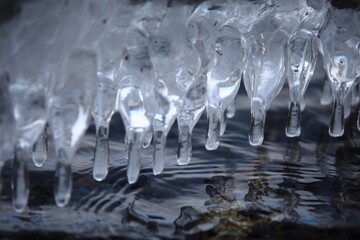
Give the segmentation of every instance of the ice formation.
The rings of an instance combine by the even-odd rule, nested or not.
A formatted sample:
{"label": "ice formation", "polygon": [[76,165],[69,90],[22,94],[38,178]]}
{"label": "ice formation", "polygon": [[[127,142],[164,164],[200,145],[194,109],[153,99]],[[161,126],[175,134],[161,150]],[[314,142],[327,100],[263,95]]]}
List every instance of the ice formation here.
{"label": "ice formation", "polygon": [[113,114],[120,112],[126,131],[124,138],[126,158],[128,162],[127,175],[129,183],[136,182],[141,169],[141,148],[147,148],[153,141],[153,172],[158,175],[164,170],[166,139],[172,125],[177,121],[179,135],[177,161],[179,165],[190,164],[192,150],[191,138],[193,129],[205,109],[208,123],[205,145],[207,150],[216,150],[226,127],[226,118],[234,117],[236,106],[235,97],[243,79],[250,101],[251,115],[249,141],[254,147],[263,143],[266,113],[274,99],[282,89],[286,79],[290,89],[290,106],[287,126],[285,132],[288,137],[298,137],[301,133],[300,115],[304,107],[303,97],[313,73],[318,53],[322,54],[328,79],[325,79],[321,103],[329,105],[334,98],[334,108],[329,130],[330,136],[339,137],[344,133],[344,119],[348,116],[351,105],[359,102],[359,90],[356,82],[360,74],[360,13],[351,9],[335,9],[326,0],[213,0],[190,4],[179,1],[166,0],[137,2],[108,0],[104,1],[67,1],[38,1],[24,4],[19,16],[3,23],[0,27],[0,121],[0,169],[15,148],[12,180],[14,209],[20,213],[26,209],[29,190],[28,185],[27,166],[31,157],[36,166],[41,167],[47,159],[48,138],[53,140],[57,160],[54,191],[57,206],[65,206],[69,200],[72,186],[71,161],[81,138],[93,118],[96,129],[96,144],[94,156],[93,174],[94,180],[101,181],[107,177],[109,162],[109,123]]}

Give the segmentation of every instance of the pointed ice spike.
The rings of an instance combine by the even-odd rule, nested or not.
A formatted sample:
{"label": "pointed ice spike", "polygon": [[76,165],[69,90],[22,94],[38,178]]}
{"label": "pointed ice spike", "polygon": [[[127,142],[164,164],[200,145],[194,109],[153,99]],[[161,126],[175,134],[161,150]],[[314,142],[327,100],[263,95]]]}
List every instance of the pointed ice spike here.
{"label": "pointed ice spike", "polygon": [[177,152],[177,163],[180,165],[185,165],[189,164],[191,159],[192,153],[192,121],[188,119],[180,116],[177,118],[178,126],[178,130],[179,134]]}
{"label": "pointed ice spike", "polygon": [[93,172],[93,178],[97,181],[101,181],[105,179],[108,173],[109,159],[109,153],[108,132],[108,126],[100,126],[98,127],[97,128],[97,137],[95,151],[94,157]]}
{"label": "pointed ice spike", "polygon": [[107,138],[103,139],[97,138],[97,142],[96,143],[94,160],[93,171],[93,176],[94,180],[98,181],[102,181],[106,178],[108,173],[109,157],[109,143]]}
{"label": "pointed ice spike", "polygon": [[127,134],[128,142],[127,160],[128,160],[127,172],[127,176],[129,184],[132,184],[136,182],[138,178],[140,172],[141,164],[141,152],[142,142],[144,137],[144,133],[143,129],[135,129],[133,130],[129,130]]}
{"label": "pointed ice spike", "polygon": [[47,128],[46,125],[43,131],[38,138],[34,145],[33,150],[32,158],[35,165],[35,166],[40,167],[44,164],[47,158],[48,147],[47,140]]}
{"label": "pointed ice spike", "polygon": [[264,108],[264,103],[263,105],[262,101],[253,100],[251,106],[251,124],[249,137],[249,141],[252,146],[258,146],[262,144],[263,143],[264,135],[264,128],[265,122],[266,112]]}
{"label": "pointed ice spike", "polygon": [[207,126],[207,130],[205,146],[207,150],[215,150],[217,149],[219,145],[220,133],[220,115],[219,110],[214,107],[208,105],[207,110],[207,117],[208,121]]}
{"label": "pointed ice spike", "polygon": [[332,93],[330,81],[326,78],[325,77],[324,81],[321,94],[321,105],[329,105],[332,101]]}
{"label": "pointed ice spike", "polygon": [[16,212],[20,213],[24,212],[26,208],[28,203],[29,189],[29,182],[27,164],[28,151],[25,149],[17,146],[15,151],[15,155],[13,163],[12,187],[13,195],[13,207]]}
{"label": "pointed ice spike", "polygon": [[220,126],[220,136],[224,136],[223,135],[225,132],[227,124],[227,115],[225,110],[222,115],[221,113]]}
{"label": "pointed ice spike", "polygon": [[56,158],[57,160],[55,172],[54,191],[55,203],[56,201],[57,206],[61,207],[65,207],[69,201],[71,196],[72,186],[72,176],[70,160],[67,155],[65,151],[63,149],[59,149],[56,154]]}
{"label": "pointed ice spike", "polygon": [[166,136],[163,129],[158,129],[154,128],[154,137],[153,135],[154,140],[154,144],[153,167],[153,171],[154,175],[157,175],[162,173],[164,168],[165,160],[165,154],[166,140]]}
{"label": "pointed ice spike", "polygon": [[55,199],[57,206],[61,207],[65,207],[68,203],[70,199],[71,195],[72,187],[72,178],[71,167],[70,163],[59,161],[58,161],[56,165],[55,176],[54,193]]}
{"label": "pointed ice spike", "polygon": [[301,104],[292,102],[290,107],[287,124],[286,129],[286,136],[289,137],[296,137],[300,136],[301,132],[300,122],[301,116]]}
{"label": "pointed ice spike", "polygon": [[345,98],[344,107],[344,117],[345,119],[349,118],[349,117],[351,113],[351,94],[350,94]]}
{"label": "pointed ice spike", "polygon": [[334,103],[332,117],[329,128],[329,135],[333,137],[340,137],[343,135],[344,131],[344,106],[343,99],[342,99],[338,96],[336,96]]}
{"label": "pointed ice spike", "polygon": [[128,181],[130,184],[135,183],[138,177],[140,170],[140,164],[141,152],[145,131],[149,129],[151,124],[146,114],[146,111],[144,107],[144,103],[143,92],[141,89],[131,86],[130,83],[135,83],[132,81],[129,82],[123,79],[123,87],[119,88],[117,100],[126,131],[124,142],[125,144],[125,155],[128,161],[128,167],[127,171]]}
{"label": "pointed ice spike", "polygon": [[143,141],[142,145],[144,149],[145,148],[149,147],[149,146],[151,143],[153,136],[153,132],[152,128],[150,128],[147,130],[146,131],[144,135]]}

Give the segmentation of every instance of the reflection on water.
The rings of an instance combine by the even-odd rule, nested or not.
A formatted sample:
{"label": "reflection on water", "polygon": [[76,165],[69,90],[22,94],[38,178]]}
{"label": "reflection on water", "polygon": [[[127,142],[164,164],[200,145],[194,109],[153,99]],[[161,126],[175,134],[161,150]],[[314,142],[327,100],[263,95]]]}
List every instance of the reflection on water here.
{"label": "reflection on water", "polygon": [[68,207],[61,209],[56,207],[52,194],[54,162],[52,153],[43,168],[31,167],[31,192],[28,211],[23,214],[17,214],[11,209],[10,187],[11,163],[4,170],[4,190],[1,198],[0,225],[1,235],[17,234],[32,233],[39,237],[58,239],[66,237],[103,237],[120,236],[128,238],[187,238],[191,239],[204,238],[220,239],[238,237],[248,237],[286,239],[299,233],[303,236],[316,236],[328,238],[334,235],[345,238],[360,237],[357,227],[360,223],[360,148],[359,133],[356,129],[356,112],[348,120],[344,137],[338,139],[330,138],[328,132],[331,108],[319,104],[322,73],[318,73],[307,94],[307,106],[303,114],[302,125],[303,133],[299,139],[287,139],[284,134],[287,114],[287,93],[285,89],[280,97],[276,100],[267,117],[264,146],[255,148],[249,146],[247,135],[250,121],[248,101],[242,89],[238,97],[238,110],[234,119],[228,120],[228,127],[218,150],[209,152],[203,147],[206,119],[202,119],[195,129],[193,159],[189,166],[176,166],[176,151],[177,131],[175,126],[169,135],[166,169],[161,176],[153,176],[151,168],[152,148],[144,149],[143,166],[138,182],[132,186],[127,183],[123,141],[123,127],[118,116],[114,117],[111,127],[111,167],[109,175],[105,181],[100,183],[94,181],[91,174],[93,153],[95,142],[94,131],[90,128],[73,162],[74,176],[74,187],[72,199]]}

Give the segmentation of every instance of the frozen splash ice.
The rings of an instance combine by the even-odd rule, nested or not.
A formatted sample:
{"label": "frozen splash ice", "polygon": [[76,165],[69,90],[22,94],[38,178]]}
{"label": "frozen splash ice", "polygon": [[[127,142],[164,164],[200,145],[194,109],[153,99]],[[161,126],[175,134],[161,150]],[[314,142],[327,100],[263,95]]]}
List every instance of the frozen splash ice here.
{"label": "frozen splash ice", "polygon": [[[127,175],[129,183],[136,183],[141,170],[142,150],[153,144],[153,172],[156,176],[164,171],[167,137],[176,119],[178,128],[178,141],[176,161],[180,165],[189,165],[192,155],[192,132],[205,108],[208,120],[205,144],[206,149],[213,150],[218,148],[221,138],[226,132],[227,118],[233,117],[237,108],[242,102],[234,103],[242,78],[250,100],[251,114],[249,141],[252,146],[261,145],[264,140],[266,114],[272,102],[281,90],[287,77],[290,93],[290,108],[285,132],[288,137],[298,137],[301,132],[300,112],[304,110],[304,95],[317,62],[318,46],[323,56],[327,77],[324,84],[321,103],[328,104],[334,99],[334,108],[329,130],[330,136],[341,136],[344,131],[344,122],[351,112],[351,105],[356,106],[359,101],[359,90],[356,85],[360,74],[359,65],[359,11],[333,9],[325,1],[307,0],[251,0],[204,1],[198,4],[185,4],[180,1],[151,1],[129,2],[81,0],[66,3],[41,1],[25,4],[19,16],[0,26],[1,35],[6,37],[0,39],[1,103],[1,131],[0,165],[11,156],[11,152],[16,144],[13,178],[14,206],[17,212],[26,210],[28,194],[27,165],[31,157],[36,166],[43,166],[47,157],[47,143],[53,141],[57,160],[54,191],[56,201],[59,206],[65,206],[71,195],[72,182],[71,161],[92,114],[96,131],[96,141],[93,165],[93,178],[98,181],[105,180],[109,170],[109,123],[115,111],[120,113],[126,130],[125,143],[125,155],[128,162]],[[10,123],[10,118],[14,118],[14,127]]]}

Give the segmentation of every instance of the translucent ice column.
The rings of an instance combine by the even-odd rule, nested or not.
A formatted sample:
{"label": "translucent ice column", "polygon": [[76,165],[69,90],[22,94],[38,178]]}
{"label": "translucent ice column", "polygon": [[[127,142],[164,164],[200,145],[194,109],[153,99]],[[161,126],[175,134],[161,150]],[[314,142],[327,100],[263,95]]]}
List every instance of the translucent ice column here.
{"label": "translucent ice column", "polygon": [[[176,66],[176,85],[179,91],[180,96],[183,100],[181,108],[177,116],[177,122],[179,135],[177,153],[177,161],[179,165],[184,165],[190,162],[192,155],[192,132],[194,127],[205,109],[206,99],[206,76],[201,67],[201,61],[199,57],[193,49],[192,38],[186,23],[193,9],[189,6],[178,4],[168,10],[167,18],[165,18],[163,23],[167,22],[170,24],[166,24],[161,29],[160,35],[166,36],[167,32],[171,31],[170,29],[174,27],[178,28],[179,30],[176,35],[171,38],[170,43],[172,46],[178,53],[177,59],[172,60],[174,66]],[[172,20],[172,16],[176,16],[181,21],[177,23]],[[168,82],[173,82],[169,78]]]}
{"label": "translucent ice column", "polygon": [[286,128],[286,135],[289,137],[296,137],[300,135],[301,131],[300,122],[301,108],[301,104],[303,97],[313,73],[317,59],[317,49],[315,44],[318,33],[323,24],[326,14],[327,9],[324,1],[312,0],[308,0],[306,5],[302,8],[299,16],[301,23],[298,29],[291,36],[287,48],[287,78],[290,90],[290,101],[291,101],[287,125]]}
{"label": "translucent ice column", "polygon": [[5,161],[9,159],[14,148],[15,138],[15,129],[13,112],[11,99],[9,91],[9,86],[10,80],[8,74],[4,72],[0,74],[0,196],[2,191],[2,168],[5,162]]}
{"label": "translucent ice column", "polygon": [[13,103],[13,108],[15,119],[17,139],[13,169],[13,180],[12,184],[13,188],[13,201],[14,209],[19,212],[24,211],[27,205],[27,200],[29,191],[28,186],[27,167],[27,163],[30,159],[33,145],[43,130],[46,123],[46,109],[44,89],[40,85],[32,84],[28,81],[19,81],[10,85],[10,90]]}
{"label": "translucent ice column", "polygon": [[161,1],[156,2],[149,2],[141,3],[137,8],[131,23],[124,45],[124,49],[121,55],[120,65],[116,72],[116,80],[118,90],[116,104],[116,108],[121,114],[125,127],[126,132],[125,143],[125,152],[128,162],[127,175],[129,183],[135,183],[139,176],[141,165],[141,151],[143,142],[145,135],[151,128],[152,120],[157,109],[154,93],[153,74],[153,69],[149,54],[148,44],[149,32],[157,30],[158,24],[164,13],[165,2]]}
{"label": "translucent ice column", "polygon": [[127,172],[127,176],[129,184],[135,183],[138,178],[140,172],[141,164],[141,151],[143,139],[146,131],[150,126],[151,122],[146,114],[143,92],[139,86],[135,82],[138,81],[129,76],[123,79],[122,80],[120,89],[119,87],[118,97],[119,109],[125,126],[126,132],[126,157],[128,161]]}
{"label": "translucent ice column", "polygon": [[208,125],[208,129],[206,147],[209,150],[213,150],[217,148],[219,143],[219,139],[221,132],[221,118],[225,118],[225,111],[230,104],[234,99],[239,88],[241,79],[243,59],[244,54],[242,45],[240,32],[234,27],[230,25],[224,25],[219,29],[218,36],[215,42],[215,49],[216,54],[214,55],[212,63],[207,74],[207,103]]}
{"label": "translucent ice column", "polygon": [[[37,12],[42,10],[52,4],[41,3],[25,7],[17,19],[9,22],[3,27],[8,28],[8,34],[2,35],[9,40],[7,47],[2,49],[5,56],[8,56],[5,66],[6,70],[9,74],[10,81],[10,85],[9,89],[12,103],[16,129],[16,145],[12,183],[13,191],[13,203],[14,209],[18,212],[22,212],[26,209],[29,191],[28,186],[27,162],[31,159],[31,154],[34,145],[40,134],[42,133],[46,123],[46,82],[41,73],[42,65],[42,61],[46,55],[47,46],[45,38],[52,36],[52,31],[39,16]],[[43,15],[44,19],[49,19],[51,16],[51,10]]]}
{"label": "translucent ice column", "polygon": [[[190,162],[192,150],[191,141],[192,131],[203,111],[205,107],[205,95],[206,77],[200,74],[200,59],[192,49],[191,43],[188,38],[186,24],[187,19],[191,13],[191,7],[179,3],[175,3],[168,7],[166,15],[160,23],[159,28],[149,39],[149,50],[155,73],[155,80],[160,87],[160,91],[156,91],[157,96],[158,108],[153,124],[154,130],[154,173],[157,174],[161,173],[164,167],[166,139],[168,133],[176,118],[177,119],[179,135],[177,160],[179,164],[183,165]],[[178,30],[170,34],[174,28]]]}
{"label": "translucent ice column", "polygon": [[323,56],[325,69],[331,84],[334,102],[333,113],[329,128],[329,134],[334,137],[339,137],[343,135],[344,131],[344,108],[345,100],[355,85],[356,81],[360,74],[360,58],[359,49],[360,39],[359,35],[360,27],[360,12],[350,9],[339,9],[331,8],[329,15],[329,21],[325,28],[322,32],[320,38],[320,51]]}
{"label": "translucent ice column", "polygon": [[[240,41],[235,41],[241,37],[238,35],[233,39],[225,36],[222,39],[219,35],[219,30],[224,29],[221,33],[228,33],[232,30],[234,32],[238,30],[229,26],[225,27],[224,25],[229,18],[233,5],[232,1],[218,1],[214,0],[204,2],[198,6],[189,18],[188,23],[188,33],[194,50],[201,59],[201,65],[200,74],[206,76],[207,86],[207,102],[206,106],[208,119],[208,124],[205,145],[208,150],[213,150],[218,147],[221,130],[221,122],[226,123],[222,119],[223,112],[220,108],[221,103],[220,92],[218,84],[225,86],[226,84],[235,86],[236,90],[240,79],[235,77],[235,81],[230,75],[235,74],[240,75],[236,61],[237,57],[242,54]],[[221,70],[230,58],[230,66],[222,71]],[[234,44],[234,49],[230,53],[231,44]],[[225,112],[226,106],[223,106]],[[231,85],[230,78],[233,82]],[[223,76],[219,76],[220,72]],[[239,65],[242,63],[241,59]],[[234,38],[235,32],[232,37]],[[215,76],[217,71],[217,77]]]}
{"label": "translucent ice column", "polygon": [[251,123],[249,139],[250,144],[254,146],[262,144],[264,136],[264,128],[266,112],[270,105],[271,101],[275,98],[282,88],[284,82],[285,64],[285,48],[291,28],[297,22],[293,21],[285,21],[293,12],[286,10],[276,8],[271,14],[267,16],[260,22],[254,25],[253,29],[246,35],[247,57],[246,66],[244,72],[244,82],[251,104]]}
{"label": "translucent ice column", "polygon": [[[94,156],[93,175],[94,179],[98,181],[104,180],[107,176],[109,163],[109,144],[108,140],[109,128],[109,124],[112,116],[115,110],[116,90],[116,85],[114,77],[115,69],[120,60],[120,53],[123,49],[123,45],[128,27],[132,18],[134,5],[128,4],[126,2],[110,1],[102,2],[94,2],[90,9],[92,13],[92,25],[96,26],[94,34],[96,36],[92,44],[97,54],[97,86],[92,113],[96,129],[96,144]],[[93,32],[93,27],[91,26]]]}
{"label": "translucent ice column", "polygon": [[[125,127],[126,132],[125,143],[126,147],[125,152],[128,163],[127,171],[128,183],[135,183],[139,175],[141,166],[141,151],[143,140],[145,133],[151,126],[151,117],[156,108],[153,92],[152,77],[152,69],[150,59],[148,55],[148,51],[145,43],[140,41],[136,42],[130,41],[125,43],[125,49],[122,55],[124,57],[121,61],[120,67],[116,73],[116,77],[118,88],[116,104],[117,104],[116,108],[121,114]],[[137,35],[137,32],[131,32],[129,36]]]}
{"label": "translucent ice column", "polygon": [[92,113],[96,129],[96,143],[94,156],[93,175],[94,179],[98,181],[103,181],[106,177],[108,172],[109,158],[109,145],[108,141],[109,129],[109,125],[110,121],[115,109],[115,104],[116,90],[112,80],[98,79],[97,87],[94,102]]}
{"label": "translucent ice column", "polygon": [[78,144],[81,137],[87,128],[91,104],[95,89],[96,83],[96,60],[95,55],[92,51],[80,49],[76,49],[71,51],[61,64],[55,75],[56,79],[49,102],[48,112],[49,116],[49,122],[53,133],[56,161],[55,184],[54,189],[55,199],[58,206],[62,207],[66,205],[70,198],[72,185],[71,160],[75,153]]}

